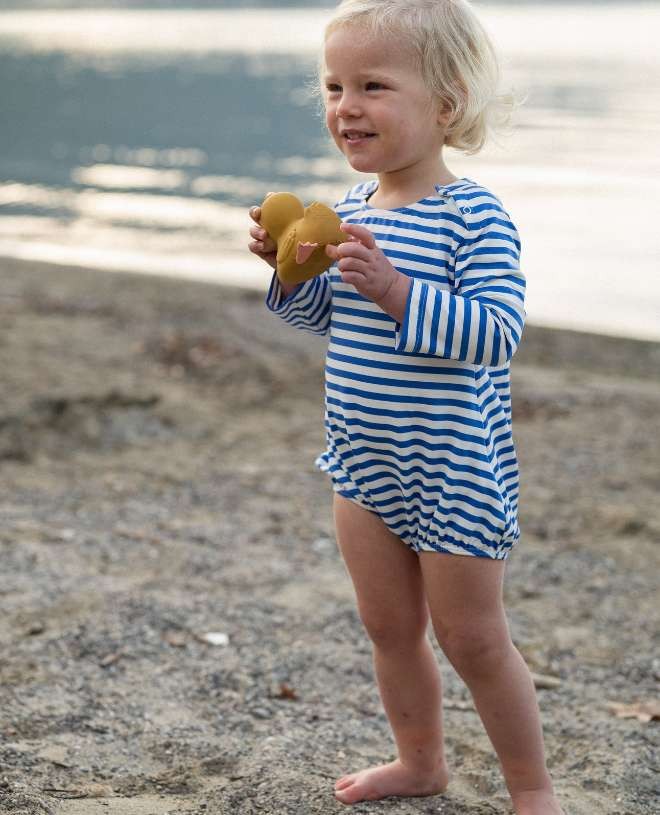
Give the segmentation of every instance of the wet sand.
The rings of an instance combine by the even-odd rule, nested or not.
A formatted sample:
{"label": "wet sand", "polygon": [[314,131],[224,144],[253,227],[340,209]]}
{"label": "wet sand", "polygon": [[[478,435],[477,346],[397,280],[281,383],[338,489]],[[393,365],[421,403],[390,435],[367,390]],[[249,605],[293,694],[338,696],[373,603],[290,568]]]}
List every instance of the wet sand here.
{"label": "wet sand", "polygon": [[[325,339],[292,329],[266,311],[261,293],[196,283],[3,260],[0,264],[0,422],[2,587],[0,591],[0,813],[59,815],[201,813],[288,815],[345,812],[332,793],[335,777],[396,755],[375,685],[369,645],[356,612],[353,590],[334,541],[329,480],[312,466],[324,443],[322,389]],[[538,679],[549,766],[569,815],[651,815],[657,802],[658,723],[614,716],[608,702],[632,704],[657,699],[657,574],[660,534],[660,344],[528,327],[513,366],[514,431],[522,473],[521,541],[509,559],[505,591],[513,638]],[[394,799],[357,805],[353,812],[490,814],[510,811],[495,757],[464,686],[435,645],[445,681],[447,750],[455,778],[446,794],[425,799]]]}

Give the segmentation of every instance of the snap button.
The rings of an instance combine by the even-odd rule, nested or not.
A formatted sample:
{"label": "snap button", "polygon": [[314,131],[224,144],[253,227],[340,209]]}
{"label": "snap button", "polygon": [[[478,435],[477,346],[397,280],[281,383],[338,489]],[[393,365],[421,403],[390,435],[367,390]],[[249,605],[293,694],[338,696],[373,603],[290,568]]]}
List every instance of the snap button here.
{"label": "snap button", "polygon": [[463,206],[465,207],[461,207],[461,212],[464,214],[469,214],[472,212],[471,207],[467,206]]}

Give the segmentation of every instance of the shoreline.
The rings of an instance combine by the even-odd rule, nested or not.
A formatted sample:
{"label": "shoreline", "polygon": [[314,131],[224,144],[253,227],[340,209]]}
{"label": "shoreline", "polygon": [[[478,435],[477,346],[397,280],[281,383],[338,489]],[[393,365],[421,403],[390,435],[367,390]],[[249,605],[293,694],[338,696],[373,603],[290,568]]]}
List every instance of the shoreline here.
{"label": "shoreline", "polygon": [[[557,356],[557,362],[573,364],[579,355],[576,345],[587,354],[588,364],[595,366],[601,371],[646,377],[654,364],[658,366],[656,370],[660,371],[660,340],[597,332],[566,327],[542,324],[526,321],[523,340],[517,354],[525,354],[525,362],[551,364],[553,351]],[[55,276],[59,273],[67,277],[71,274],[124,276],[128,278],[143,277],[173,285],[206,287],[213,290],[226,290],[236,296],[265,301],[270,276],[265,274],[263,292],[255,286],[241,286],[235,283],[219,281],[212,279],[187,278],[182,276],[124,269],[104,268],[100,265],[88,266],[0,256],[0,268],[28,269],[36,267]]]}
{"label": "shoreline", "polygon": [[[0,543],[5,581],[0,597],[0,763],[0,811],[61,815],[186,815],[330,815],[337,811],[332,784],[343,773],[394,757],[391,735],[374,686],[371,651],[355,606],[353,589],[335,543],[329,479],[312,466],[323,444],[323,363],[327,338],[295,330],[265,309],[265,293],[213,284],[17,261],[0,261],[0,454],[2,485]],[[560,800],[573,815],[653,815],[658,788],[650,753],[656,725],[614,715],[607,703],[632,705],[656,699],[658,671],[652,643],[658,620],[656,575],[660,559],[660,452],[652,434],[660,411],[660,344],[528,326],[512,365],[514,436],[521,467],[521,539],[507,562],[505,597],[514,642],[534,673],[552,679],[537,687],[549,763]],[[446,794],[427,803],[450,815],[508,813],[507,795],[491,748],[467,691],[431,636],[444,680],[447,754],[455,776]],[[413,813],[407,798],[386,802],[393,815]]]}

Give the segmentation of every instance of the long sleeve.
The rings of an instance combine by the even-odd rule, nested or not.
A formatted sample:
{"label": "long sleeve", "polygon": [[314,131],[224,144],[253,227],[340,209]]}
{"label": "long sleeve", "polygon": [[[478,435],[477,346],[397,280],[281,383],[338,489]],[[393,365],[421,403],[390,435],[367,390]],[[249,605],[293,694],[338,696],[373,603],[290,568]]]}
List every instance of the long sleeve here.
{"label": "long sleeve", "polygon": [[274,273],[266,299],[266,304],[269,310],[276,314],[289,324],[297,328],[321,335],[327,334],[330,325],[332,293],[328,273],[326,272],[299,285],[286,298],[276,273]]}
{"label": "long sleeve", "polygon": [[433,355],[477,365],[501,367],[511,359],[520,341],[525,317],[524,305],[525,279],[519,267],[520,241],[515,227],[497,200],[490,196],[476,205],[458,207],[464,227],[458,240],[454,256],[452,291],[442,290],[414,277],[408,295],[403,323],[396,325],[395,350],[404,353]]}

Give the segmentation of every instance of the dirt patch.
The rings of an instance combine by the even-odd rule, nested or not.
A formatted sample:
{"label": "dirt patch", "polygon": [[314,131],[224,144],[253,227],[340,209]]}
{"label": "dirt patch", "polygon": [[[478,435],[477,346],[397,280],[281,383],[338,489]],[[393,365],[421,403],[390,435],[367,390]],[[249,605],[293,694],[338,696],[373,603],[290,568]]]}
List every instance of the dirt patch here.
{"label": "dirt patch", "polygon": [[[174,814],[322,815],[346,811],[331,795],[336,776],[396,755],[374,682],[370,649],[355,608],[352,588],[334,541],[330,484],[312,465],[323,446],[323,361],[326,339],[293,330],[267,312],[261,295],[213,286],[5,261],[0,278],[0,457],[2,465],[0,627],[0,811],[15,815]],[[522,472],[521,523],[524,537],[509,561],[506,589],[512,635],[532,670],[558,678],[558,685],[538,690],[550,765],[561,799],[570,815],[652,815],[657,799],[658,723],[616,718],[605,703],[656,699],[660,667],[656,646],[660,452],[653,436],[660,410],[660,383],[651,374],[659,346],[529,327],[512,371],[515,436]],[[507,797],[494,755],[465,688],[436,647],[445,680],[447,749],[455,777],[446,795],[358,804],[354,812],[481,814],[507,813]]]}

